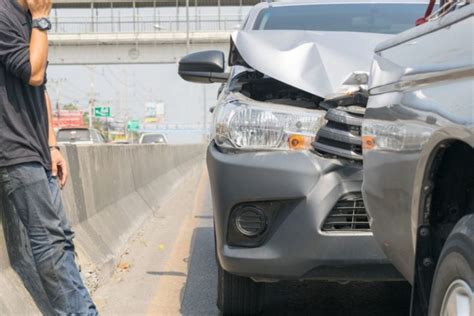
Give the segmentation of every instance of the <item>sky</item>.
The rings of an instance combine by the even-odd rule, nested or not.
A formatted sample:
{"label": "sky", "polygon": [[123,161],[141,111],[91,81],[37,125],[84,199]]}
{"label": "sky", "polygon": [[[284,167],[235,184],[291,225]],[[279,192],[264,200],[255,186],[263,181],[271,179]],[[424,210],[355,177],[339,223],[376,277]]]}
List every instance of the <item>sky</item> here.
{"label": "sky", "polygon": [[[145,103],[150,102],[157,102],[161,101],[165,103],[166,121],[170,123],[189,124],[202,124],[204,120],[204,109],[215,105],[219,84],[210,85],[187,83],[177,75],[177,64],[136,65],[50,66],[48,70],[48,90],[53,103],[63,105],[69,103],[78,104],[80,108],[86,109],[91,96],[95,96],[96,105],[111,106],[113,116],[131,119],[141,119],[145,112]],[[86,20],[91,18],[91,11],[87,9],[65,9],[52,11],[52,19]],[[244,15],[249,11],[249,7],[221,7],[221,15]],[[192,7],[190,11],[190,16],[201,15],[217,16],[217,7],[200,7],[196,13]],[[176,17],[176,8],[161,8],[158,13],[163,19]],[[97,11],[100,20],[110,18],[112,12],[108,9]],[[153,9],[141,9],[136,14],[141,17],[145,17],[154,15]],[[120,9],[122,19],[132,14],[131,9]],[[184,8],[180,8],[179,15],[184,19],[185,13]],[[210,113],[206,120],[210,122]],[[117,10],[113,13],[117,17]]]}
{"label": "sky", "polygon": [[157,102],[161,101],[165,103],[166,119],[170,123],[192,124],[201,124],[203,120],[203,110],[205,104],[208,108],[216,102],[218,85],[193,84],[182,80],[177,73],[177,65],[172,64],[158,65],[120,65],[76,66],[51,66],[48,70],[48,90],[54,105],[59,100],[60,104],[74,103],[86,110],[90,96],[95,96],[97,106],[111,106],[113,116],[124,117],[128,113],[129,119],[141,119],[145,113],[145,103],[150,102]]}

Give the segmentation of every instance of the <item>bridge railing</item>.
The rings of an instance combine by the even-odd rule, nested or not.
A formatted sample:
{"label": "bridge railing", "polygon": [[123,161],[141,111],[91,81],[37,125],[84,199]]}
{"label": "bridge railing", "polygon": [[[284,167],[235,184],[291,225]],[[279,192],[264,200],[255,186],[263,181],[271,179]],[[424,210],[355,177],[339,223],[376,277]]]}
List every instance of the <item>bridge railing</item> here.
{"label": "bridge railing", "polygon": [[223,15],[219,16],[211,15],[202,15],[190,18],[187,22],[185,18],[179,19],[174,16],[130,16],[102,17],[95,19],[84,17],[57,17],[52,20],[53,25],[52,30],[53,33],[77,34],[80,33],[143,33],[166,32],[185,32],[188,27],[190,32],[203,31],[231,31],[237,29],[242,22],[242,16],[238,15]]}

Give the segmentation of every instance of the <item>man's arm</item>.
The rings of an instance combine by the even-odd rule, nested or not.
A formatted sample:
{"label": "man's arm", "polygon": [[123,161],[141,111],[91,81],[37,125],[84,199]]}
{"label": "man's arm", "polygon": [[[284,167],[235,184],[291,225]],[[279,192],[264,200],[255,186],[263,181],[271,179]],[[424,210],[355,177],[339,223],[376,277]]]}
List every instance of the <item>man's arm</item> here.
{"label": "man's arm", "polygon": [[10,73],[14,75],[26,83],[28,83],[31,77],[31,67],[29,61],[29,44],[21,33],[19,29],[16,28],[5,12],[0,13],[0,62],[6,69]]}
{"label": "man's arm", "polygon": [[[29,56],[31,68],[31,74],[29,84],[33,86],[40,86],[44,83],[45,73],[47,65],[48,51],[48,36],[47,32],[34,28],[31,35],[29,51]],[[27,4],[33,19],[48,17],[50,13],[52,4],[52,0],[27,0]]]}
{"label": "man's arm", "polygon": [[41,31],[37,29],[33,29],[30,44],[30,52],[31,76],[29,82],[30,85],[35,86],[41,86],[44,82],[46,68],[47,64],[48,48],[48,36],[46,31]]}
{"label": "man's arm", "polygon": [[53,127],[52,120],[52,108],[51,101],[46,90],[45,92],[45,97],[47,109],[48,117],[48,130],[49,132],[48,141],[51,152],[52,170],[52,175],[58,177],[60,186],[62,188],[64,187],[67,181],[68,175],[67,164],[62,154],[57,148],[57,141],[55,132]]}
{"label": "man's arm", "polygon": [[48,130],[49,134],[48,139],[49,146],[57,146],[57,141],[52,122],[52,106],[50,98],[47,91],[45,91],[45,99],[47,108],[48,120]]}

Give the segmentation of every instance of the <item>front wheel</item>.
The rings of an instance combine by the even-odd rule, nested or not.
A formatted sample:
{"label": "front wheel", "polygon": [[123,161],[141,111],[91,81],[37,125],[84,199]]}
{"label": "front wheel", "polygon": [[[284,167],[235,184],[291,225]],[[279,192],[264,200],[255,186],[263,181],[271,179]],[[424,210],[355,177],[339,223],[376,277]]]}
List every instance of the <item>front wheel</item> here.
{"label": "front wheel", "polygon": [[430,298],[429,316],[453,316],[474,315],[474,215],[468,215],[460,220],[451,233],[443,248],[438,262],[433,281]]}
{"label": "front wheel", "polygon": [[231,274],[222,269],[218,262],[218,300],[217,304],[220,311],[225,315],[252,315],[260,313],[263,309],[265,287],[265,283],[258,283],[249,278],[239,276]]}

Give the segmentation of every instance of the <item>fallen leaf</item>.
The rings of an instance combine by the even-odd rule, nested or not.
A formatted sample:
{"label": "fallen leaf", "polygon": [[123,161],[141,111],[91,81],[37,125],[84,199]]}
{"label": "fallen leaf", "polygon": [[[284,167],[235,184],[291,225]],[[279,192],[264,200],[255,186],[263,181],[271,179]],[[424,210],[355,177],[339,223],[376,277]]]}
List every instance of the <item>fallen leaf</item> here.
{"label": "fallen leaf", "polygon": [[120,262],[117,266],[117,268],[121,271],[125,271],[129,270],[131,265],[127,262]]}

